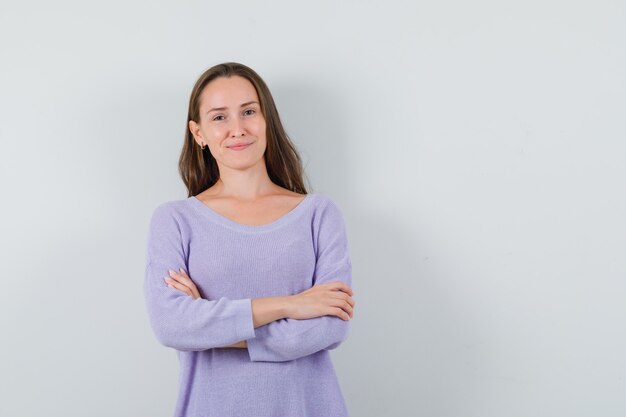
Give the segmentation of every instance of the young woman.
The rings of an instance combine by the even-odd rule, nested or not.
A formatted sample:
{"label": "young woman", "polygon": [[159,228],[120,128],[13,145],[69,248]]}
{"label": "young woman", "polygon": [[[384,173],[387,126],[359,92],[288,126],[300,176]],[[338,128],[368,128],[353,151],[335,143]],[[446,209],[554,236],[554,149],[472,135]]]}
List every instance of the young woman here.
{"label": "young woman", "polygon": [[268,87],[255,71],[245,65],[231,62],[214,66],[200,76],[191,93],[185,139],[178,169],[188,190],[188,198],[161,203],[153,212],[149,227],[144,293],[151,326],[159,342],[177,350],[180,366],[180,385],[175,417],[344,417],[349,416],[329,353],[347,338],[355,304],[351,287],[352,271],[345,226],[341,211],[331,198],[319,193],[308,193],[303,183],[303,171],[299,155],[284,130]]}

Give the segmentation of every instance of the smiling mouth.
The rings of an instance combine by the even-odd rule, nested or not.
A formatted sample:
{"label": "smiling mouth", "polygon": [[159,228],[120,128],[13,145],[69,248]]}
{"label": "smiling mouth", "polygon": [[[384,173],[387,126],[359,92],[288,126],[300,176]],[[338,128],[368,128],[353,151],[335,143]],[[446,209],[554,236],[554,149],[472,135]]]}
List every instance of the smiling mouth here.
{"label": "smiling mouth", "polygon": [[250,145],[249,143],[247,144],[241,144],[227,147],[230,149],[239,150],[239,149],[243,149]]}

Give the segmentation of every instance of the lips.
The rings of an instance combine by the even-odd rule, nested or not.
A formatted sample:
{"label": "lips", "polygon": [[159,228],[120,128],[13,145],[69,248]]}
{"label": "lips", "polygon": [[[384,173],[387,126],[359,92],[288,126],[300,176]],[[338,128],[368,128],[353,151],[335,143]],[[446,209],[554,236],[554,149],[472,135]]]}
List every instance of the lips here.
{"label": "lips", "polygon": [[229,148],[234,148],[246,146],[250,144],[251,143],[241,142],[239,143],[237,143],[227,146]]}

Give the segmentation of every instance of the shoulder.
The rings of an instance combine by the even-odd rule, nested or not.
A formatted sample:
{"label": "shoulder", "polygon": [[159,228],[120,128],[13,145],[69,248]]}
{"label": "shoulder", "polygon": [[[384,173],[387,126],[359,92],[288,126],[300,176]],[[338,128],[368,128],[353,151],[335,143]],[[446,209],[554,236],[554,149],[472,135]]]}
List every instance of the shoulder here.
{"label": "shoulder", "polygon": [[334,198],[325,193],[315,192],[312,196],[314,208],[314,223],[344,223],[344,216],[341,208]]}
{"label": "shoulder", "polygon": [[341,210],[339,205],[334,198],[325,193],[321,192],[312,193],[312,197],[315,201],[315,205],[319,208],[325,210],[336,210],[340,211]]}
{"label": "shoulder", "polygon": [[178,224],[182,223],[190,209],[190,198],[184,198],[186,199],[168,200],[157,204],[152,211],[151,220],[151,224],[163,224],[174,223]]}

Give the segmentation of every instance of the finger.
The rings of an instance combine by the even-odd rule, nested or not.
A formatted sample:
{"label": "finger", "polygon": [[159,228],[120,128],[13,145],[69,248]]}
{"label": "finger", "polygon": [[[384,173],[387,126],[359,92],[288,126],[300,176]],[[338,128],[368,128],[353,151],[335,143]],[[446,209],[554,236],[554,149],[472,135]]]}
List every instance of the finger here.
{"label": "finger", "polygon": [[341,281],[336,281],[328,284],[331,289],[338,290],[345,292],[351,296],[353,295],[353,292],[350,286],[348,286],[345,282]]}
{"label": "finger", "polygon": [[346,321],[350,319],[350,316],[343,310],[340,308],[336,307],[331,309],[331,314],[336,316]]}
{"label": "finger", "polygon": [[342,291],[331,291],[331,297],[347,301],[353,308],[355,304],[355,302],[351,296],[347,294]]}
{"label": "finger", "polygon": [[202,297],[198,294],[196,296],[196,293],[184,285],[176,281],[170,277],[165,277],[164,279],[167,283],[168,287],[180,290],[181,291],[195,299],[200,298]]}
{"label": "finger", "polygon": [[353,297],[354,294],[352,288],[345,283],[346,282],[339,281],[340,286],[339,289]]}
{"label": "finger", "polygon": [[170,270],[170,277],[171,277],[181,283],[190,288],[195,287],[195,285],[191,279],[187,276]]}
{"label": "finger", "polygon": [[353,308],[350,304],[350,303],[344,300],[340,300],[334,304],[335,306],[340,308],[343,310],[351,317],[353,316]]}
{"label": "finger", "polygon": [[185,293],[189,295],[192,295],[190,289],[182,284],[174,280],[170,280],[168,283],[168,287],[172,287]]}
{"label": "finger", "polygon": [[[346,312],[350,317],[353,315],[353,308],[349,300],[339,296],[337,297],[332,297],[326,302],[329,306],[333,307],[340,308]],[[338,291],[333,291],[336,293],[342,293]],[[344,296],[349,297],[345,293]]]}
{"label": "finger", "polygon": [[177,288],[189,295],[193,297],[194,299],[201,298],[197,289],[198,288],[190,288],[184,284],[181,283],[170,278],[170,282],[176,284]]}
{"label": "finger", "polygon": [[184,275],[180,273],[176,273],[175,271],[169,270],[170,274],[170,276],[178,281],[183,284],[191,290],[194,297],[200,297],[199,292],[196,287],[195,284],[186,274]]}

